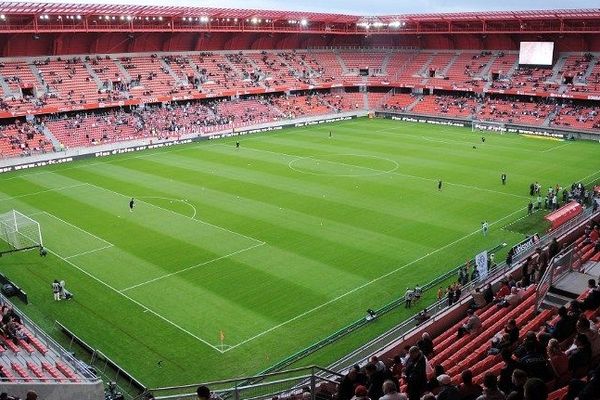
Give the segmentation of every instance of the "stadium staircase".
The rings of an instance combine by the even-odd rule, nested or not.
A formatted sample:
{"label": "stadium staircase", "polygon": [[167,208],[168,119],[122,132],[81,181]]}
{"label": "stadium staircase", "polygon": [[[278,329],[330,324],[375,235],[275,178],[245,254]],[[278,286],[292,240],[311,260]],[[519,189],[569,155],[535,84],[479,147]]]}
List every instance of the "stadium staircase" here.
{"label": "stadium staircase", "polygon": [[564,71],[564,67],[570,55],[571,54],[563,53],[554,65],[552,74],[551,78],[546,81],[548,83],[552,83],[562,85],[562,74]]}
{"label": "stadium staircase", "polygon": [[420,77],[426,77],[429,69],[429,67],[438,53],[434,51],[427,60],[418,71],[416,75]]}
{"label": "stadium staircase", "polygon": [[104,84],[97,74],[95,72],[90,64],[86,61],[83,62],[83,63],[90,76],[94,81],[99,89],[103,89],[104,85]]}
{"label": "stadium staircase", "polygon": [[[4,94],[4,97],[9,97],[16,96],[18,95],[17,94],[13,92],[9,85],[6,83],[5,78],[1,73],[0,76],[0,88],[1,86]],[[19,98],[20,96],[20,94],[18,94]]]}
{"label": "stadium staircase", "polygon": [[488,62],[484,68],[478,73],[475,76],[475,78],[487,79],[490,74],[492,66],[493,66],[496,61],[499,57],[499,53],[495,52],[490,58]]}
{"label": "stadium staircase", "polygon": [[587,80],[595,69],[600,60],[599,58],[599,54],[595,53],[592,60],[590,62],[588,66],[588,68],[582,77],[583,82],[587,82]]}
{"label": "stadium staircase", "polygon": [[63,147],[61,143],[53,134],[47,126],[43,125],[38,125],[36,126],[40,128],[39,129],[44,135],[52,144],[55,150],[56,149],[60,149]]}
{"label": "stadium staircase", "polygon": [[343,73],[343,75],[347,75],[351,73],[350,72],[346,64],[342,58],[339,52],[340,51],[334,51],[334,54],[335,58],[338,62],[342,69]]}
{"label": "stadium staircase", "polygon": [[132,78],[128,71],[127,70],[123,65],[119,59],[115,58],[113,60],[120,72],[125,78],[126,80],[126,82],[131,82]]}
{"label": "stadium staircase", "polygon": [[436,76],[446,77],[447,76],[449,71],[459,58],[461,56],[462,52],[458,50],[452,57],[445,67],[438,73],[436,73]]}
{"label": "stadium staircase", "polygon": [[178,76],[172,68],[170,64],[165,61],[161,56],[159,59],[161,67],[172,77],[175,83],[179,85],[183,83],[182,78],[183,77]]}
{"label": "stadium staircase", "polygon": [[388,66],[393,56],[393,54],[390,50],[384,57],[380,67],[381,69],[380,75],[384,76],[388,76],[388,71],[387,73]]}
{"label": "stadium staircase", "polygon": [[45,84],[44,80],[41,75],[41,71],[32,63],[28,63],[28,66],[37,83],[36,87],[38,91],[43,93],[45,94],[49,93]]}
{"label": "stadium staircase", "polygon": [[[202,77],[200,73],[198,72],[200,69],[198,65],[190,58],[189,60],[189,64],[191,68],[192,68],[194,72],[194,76],[200,80]],[[199,90],[202,90],[201,84],[200,82]]]}

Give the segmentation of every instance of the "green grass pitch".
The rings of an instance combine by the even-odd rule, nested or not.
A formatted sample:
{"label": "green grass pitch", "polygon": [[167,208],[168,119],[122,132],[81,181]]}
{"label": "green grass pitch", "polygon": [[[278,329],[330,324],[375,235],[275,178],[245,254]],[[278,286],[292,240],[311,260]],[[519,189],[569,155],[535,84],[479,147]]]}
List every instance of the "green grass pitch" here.
{"label": "green grass pitch", "polygon": [[[60,321],[149,386],[182,384],[256,373],[364,315],[367,308],[375,309],[402,295],[408,285],[423,284],[481,251],[503,242],[514,243],[523,235],[501,228],[526,214],[529,183],[538,180],[543,186],[593,180],[600,172],[599,144],[545,140],[511,135],[487,134],[485,143],[470,129],[363,119],[352,121],[200,143],[14,173],[0,176],[0,213],[14,208],[40,222],[49,255],[44,259],[31,252],[1,257],[0,269],[30,294],[30,305],[21,307],[39,324],[58,336],[52,322]],[[304,361],[325,364],[407,316],[407,310],[397,310]],[[52,302],[51,280],[64,279],[76,298],[68,302]],[[484,219],[491,223],[490,234],[484,238],[479,229]],[[133,213],[127,207],[131,196],[137,200]],[[500,173],[508,174],[508,184],[501,185]],[[444,182],[442,191],[437,190],[438,178]]]}

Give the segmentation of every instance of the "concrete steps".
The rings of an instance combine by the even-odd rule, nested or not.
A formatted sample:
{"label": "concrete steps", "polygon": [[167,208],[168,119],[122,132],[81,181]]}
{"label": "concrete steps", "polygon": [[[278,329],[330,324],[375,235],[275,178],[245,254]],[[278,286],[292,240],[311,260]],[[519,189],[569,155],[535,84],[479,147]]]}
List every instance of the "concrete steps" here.
{"label": "concrete steps", "polygon": [[99,90],[104,88],[104,83],[99,77],[93,69],[91,65],[86,61],[83,64],[86,69],[96,84]]}

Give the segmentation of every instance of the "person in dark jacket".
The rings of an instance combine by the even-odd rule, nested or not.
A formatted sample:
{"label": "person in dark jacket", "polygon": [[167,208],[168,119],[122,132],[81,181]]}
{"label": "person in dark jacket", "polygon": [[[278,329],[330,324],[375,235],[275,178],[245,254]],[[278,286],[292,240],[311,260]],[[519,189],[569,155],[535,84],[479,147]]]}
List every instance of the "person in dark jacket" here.
{"label": "person in dark jacket", "polygon": [[353,365],[350,369],[348,373],[343,377],[338,387],[337,398],[340,400],[350,400],[354,396],[355,392],[355,387],[358,385],[362,385],[366,383],[366,376],[360,371],[360,367],[357,365]]}
{"label": "person in dark jacket", "polygon": [[548,325],[547,330],[553,338],[561,342],[567,339],[575,332],[576,326],[576,320],[570,316],[566,307],[562,306],[558,310],[559,319],[553,327]]}
{"label": "person in dark jacket", "polygon": [[[367,383],[368,395],[370,399],[378,399],[384,395],[383,388],[383,384],[386,380],[390,380],[395,381],[395,379],[391,372],[387,369],[382,370],[378,370],[376,365],[372,363],[368,363],[365,367],[365,371],[367,376]],[[395,382],[397,386],[399,382]]]}
{"label": "person in dark jacket", "polygon": [[404,372],[405,380],[407,384],[407,392],[409,400],[419,400],[427,381],[426,368],[426,361],[424,356],[417,346],[412,346],[409,351],[409,355]]}

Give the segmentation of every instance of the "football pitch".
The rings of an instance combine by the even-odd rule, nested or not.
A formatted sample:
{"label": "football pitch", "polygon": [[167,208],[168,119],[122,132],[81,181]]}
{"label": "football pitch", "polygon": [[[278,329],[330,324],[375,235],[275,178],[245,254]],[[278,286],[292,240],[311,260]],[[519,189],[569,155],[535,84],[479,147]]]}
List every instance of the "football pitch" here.
{"label": "football pitch", "polygon": [[[484,249],[521,240],[523,235],[503,228],[526,215],[529,185],[538,180],[544,188],[600,178],[600,144],[589,142],[568,142],[512,135],[486,134],[485,144],[471,129],[380,120],[359,120],[224,139],[0,175],[0,213],[15,209],[40,223],[48,256],[42,259],[34,251],[0,257],[0,270],[29,293],[30,305],[20,307],[36,322],[57,336],[56,319],[149,386],[181,384],[254,374],[364,316],[366,308],[376,309],[403,295],[407,286],[423,285]],[[399,309],[306,361],[326,364],[406,317],[410,311]],[[74,300],[53,302],[50,284],[54,279],[65,280]],[[480,231],[482,221],[489,221],[490,231],[486,237]],[[507,185],[501,185],[500,173],[507,173]],[[136,206],[130,213],[129,201],[133,196]]]}

